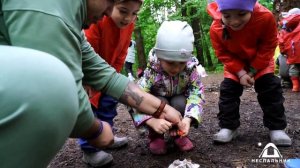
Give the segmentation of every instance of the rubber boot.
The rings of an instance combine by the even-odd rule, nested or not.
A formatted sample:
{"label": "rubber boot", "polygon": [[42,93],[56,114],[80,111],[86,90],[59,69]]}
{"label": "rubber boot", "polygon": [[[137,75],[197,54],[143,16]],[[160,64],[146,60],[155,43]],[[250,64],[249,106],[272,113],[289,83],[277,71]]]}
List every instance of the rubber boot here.
{"label": "rubber boot", "polygon": [[174,143],[175,141],[175,145],[179,148],[179,150],[183,152],[185,151],[189,151],[193,149],[194,147],[193,143],[192,142],[189,138],[185,136],[186,137],[179,137],[175,138]]}
{"label": "rubber boot", "polygon": [[299,83],[299,78],[295,76],[293,77],[291,77],[292,83],[293,84],[292,91],[295,92],[299,92],[300,90],[300,85],[299,87],[300,83],[299,85],[300,81]]}
{"label": "rubber boot", "polygon": [[162,155],[167,153],[167,147],[164,139],[164,135],[163,134],[159,134],[154,131],[153,129],[149,129],[149,133],[148,137],[150,141],[149,146],[150,152],[153,154],[158,155]]}

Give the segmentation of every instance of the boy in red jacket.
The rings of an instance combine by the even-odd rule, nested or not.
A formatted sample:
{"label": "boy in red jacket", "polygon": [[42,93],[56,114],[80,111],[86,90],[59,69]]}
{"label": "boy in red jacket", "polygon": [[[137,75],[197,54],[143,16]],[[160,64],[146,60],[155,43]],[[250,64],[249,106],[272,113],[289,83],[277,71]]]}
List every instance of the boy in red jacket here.
{"label": "boy in red jacket", "polygon": [[220,89],[219,108],[219,112],[218,116],[221,129],[218,133],[213,136],[215,142],[225,143],[229,142],[237,136],[237,129],[240,125],[239,116],[240,97],[242,94],[244,85],[249,87],[253,85],[257,93],[257,99],[264,113],[263,120],[264,126],[270,129],[270,138],[273,143],[280,146],[291,146],[291,140],[284,130],[287,124],[286,122],[285,111],[283,104],[284,100],[279,78],[274,75],[274,62],[273,57],[275,49],[277,45],[277,29],[275,20],[272,14],[269,10],[262,6],[254,0],[218,0],[208,5],[207,11],[214,19],[210,29],[210,35],[213,47],[218,58],[224,65],[224,80],[221,84]]}
{"label": "boy in red jacket", "polygon": [[289,75],[291,79],[293,86],[292,91],[295,92],[299,92],[300,90],[300,83],[299,79],[300,73],[300,9],[298,8],[292,8],[288,13],[281,21],[280,24],[282,28],[279,32],[279,45],[281,54],[286,56],[287,60],[286,62],[289,66]]}
{"label": "boy in red jacket", "polygon": [[[131,40],[132,33],[134,29],[134,24],[135,20],[143,2],[143,0],[115,0],[115,1],[111,16],[104,16],[103,19],[92,25],[87,29],[85,30],[85,34],[89,42],[97,53],[109,64],[116,69],[117,73],[121,71],[124,64],[127,53],[128,48]],[[101,120],[109,123],[112,128],[113,126],[113,120],[117,114],[117,107],[118,101],[112,97],[105,94],[99,92],[95,92],[91,89],[88,93],[92,93],[92,98],[90,99],[92,106],[93,111],[97,118]],[[93,166],[102,166],[113,161],[112,155],[99,149],[93,147],[86,141],[82,139],[79,142],[80,146],[83,151],[83,161]],[[114,136],[114,144],[108,148],[118,148],[124,146],[128,143],[128,139],[125,137],[120,137]]]}

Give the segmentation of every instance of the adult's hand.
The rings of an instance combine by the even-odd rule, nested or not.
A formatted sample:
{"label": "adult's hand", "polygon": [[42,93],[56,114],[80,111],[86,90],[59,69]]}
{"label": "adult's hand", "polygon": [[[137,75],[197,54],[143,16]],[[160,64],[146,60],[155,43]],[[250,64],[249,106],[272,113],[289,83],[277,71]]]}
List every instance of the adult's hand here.
{"label": "adult's hand", "polygon": [[[131,82],[130,82],[119,100],[123,103],[128,105],[146,114],[153,115],[161,105],[161,100],[158,98],[142,90],[135,84]],[[172,107],[168,105],[165,105],[162,112],[159,117],[160,118],[164,119],[176,125],[181,124],[181,120],[182,118],[181,114],[177,110]]]}
{"label": "adult's hand", "polygon": [[171,106],[167,104],[166,105],[164,109],[159,118],[162,118],[170,122],[176,127],[180,130],[184,130],[185,129],[185,125],[182,121],[182,115],[175,109]]}
{"label": "adult's hand", "polygon": [[171,106],[167,104],[166,104],[165,108],[164,108],[162,113],[161,114],[159,118],[162,118],[176,125],[181,124],[182,117],[180,113],[181,112],[179,112]]}
{"label": "adult's hand", "polygon": [[103,128],[99,135],[91,139],[87,140],[89,144],[95,147],[100,148],[104,148],[112,144],[113,144],[114,136],[110,125],[106,122],[95,119],[93,124],[91,128],[84,134],[83,138],[90,138],[90,137],[95,135],[96,133],[97,135],[100,128],[101,121]]}

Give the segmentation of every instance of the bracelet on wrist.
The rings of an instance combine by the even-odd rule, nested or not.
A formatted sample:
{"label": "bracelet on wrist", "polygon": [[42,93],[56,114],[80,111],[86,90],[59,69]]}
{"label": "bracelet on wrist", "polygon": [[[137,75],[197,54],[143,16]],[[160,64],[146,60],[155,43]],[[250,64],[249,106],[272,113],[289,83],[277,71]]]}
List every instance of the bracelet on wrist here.
{"label": "bracelet on wrist", "polygon": [[99,125],[97,130],[98,131],[94,133],[89,137],[84,139],[88,140],[91,140],[96,139],[100,134],[101,136],[101,134],[103,131],[103,125],[102,121],[98,120],[99,121]]}
{"label": "bracelet on wrist", "polygon": [[239,79],[246,74],[248,73],[243,69],[241,70],[237,73],[237,75]]}
{"label": "bracelet on wrist", "polygon": [[166,104],[166,102],[165,101],[161,101],[161,103],[157,110],[156,109],[155,114],[154,112],[152,116],[155,118],[159,118],[162,113],[164,108]]}
{"label": "bracelet on wrist", "polygon": [[152,116],[155,118],[159,118],[159,117],[162,113],[166,105],[166,102],[162,100],[161,101],[160,106],[158,108]]}
{"label": "bracelet on wrist", "polygon": [[240,79],[248,73],[246,73],[240,76],[239,75],[239,79]]}

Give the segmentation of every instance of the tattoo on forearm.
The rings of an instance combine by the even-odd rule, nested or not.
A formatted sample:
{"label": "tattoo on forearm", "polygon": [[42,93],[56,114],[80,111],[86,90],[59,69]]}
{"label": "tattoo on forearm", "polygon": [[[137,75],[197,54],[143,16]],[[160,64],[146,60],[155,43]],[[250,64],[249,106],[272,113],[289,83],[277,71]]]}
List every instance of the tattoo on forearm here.
{"label": "tattoo on forearm", "polygon": [[127,104],[128,106],[129,102],[129,98],[130,98],[135,101],[136,106],[140,106],[140,105],[143,100],[143,98],[144,97],[140,96],[134,92],[133,91],[130,86],[132,84],[129,84],[127,88],[125,90],[123,94],[120,99],[121,102]]}

